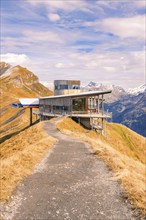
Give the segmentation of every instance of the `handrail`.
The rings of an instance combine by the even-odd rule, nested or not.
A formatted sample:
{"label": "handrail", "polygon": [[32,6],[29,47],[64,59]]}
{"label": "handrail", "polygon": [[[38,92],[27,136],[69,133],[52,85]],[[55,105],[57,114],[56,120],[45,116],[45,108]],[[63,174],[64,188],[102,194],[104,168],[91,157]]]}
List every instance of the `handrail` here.
{"label": "handrail", "polygon": [[111,119],[112,115],[112,112],[106,112],[104,111],[103,113],[99,112],[93,112],[89,111],[91,112],[83,111],[53,111],[49,112],[45,111],[40,111],[39,113],[43,115],[54,116],[65,115],[74,116],[78,117],[82,115],[82,116],[87,115],[85,116],[89,115],[89,117],[94,117],[94,114],[97,118],[97,115],[102,116],[109,118],[110,117]]}

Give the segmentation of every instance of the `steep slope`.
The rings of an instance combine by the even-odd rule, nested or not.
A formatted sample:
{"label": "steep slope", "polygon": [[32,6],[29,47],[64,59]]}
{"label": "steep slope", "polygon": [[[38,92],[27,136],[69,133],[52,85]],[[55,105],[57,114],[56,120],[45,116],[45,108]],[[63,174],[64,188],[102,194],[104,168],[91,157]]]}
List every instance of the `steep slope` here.
{"label": "steep slope", "polygon": [[30,71],[25,68],[18,66],[13,67],[8,64],[1,62],[0,65],[0,90],[1,94],[0,105],[1,106],[0,113],[1,117],[0,126],[1,137],[8,135],[7,137],[12,134],[19,131],[20,130],[29,125],[29,110],[27,109],[15,109],[11,108],[11,104],[17,102],[19,97],[23,98],[28,97],[38,97],[43,96],[50,95],[53,93],[50,91],[45,87],[41,84],[40,84],[37,76],[36,76]]}
{"label": "steep slope", "polygon": [[112,121],[117,123],[121,123],[127,126],[136,132],[146,137],[146,92],[144,92],[137,95],[128,95],[123,98],[124,99],[120,99],[112,103],[106,103],[105,106],[105,110],[107,110],[107,109],[112,112],[113,118],[112,116]]}
{"label": "steep slope", "polygon": [[57,123],[57,128],[62,132],[68,135],[77,137],[84,141],[88,142],[92,146],[94,154],[96,155],[105,161],[109,167],[113,170],[114,174],[114,178],[120,180],[121,184],[122,184],[125,195],[129,198],[133,206],[140,209],[141,213],[146,214],[146,208],[145,210],[146,205],[145,194],[145,186],[146,172],[145,174],[146,166],[146,160],[145,156],[146,152],[146,144],[145,138],[139,135],[128,128],[122,125],[113,123],[107,123],[106,130],[106,138],[94,131],[88,131],[82,128],[80,125],[68,118],[67,118],[62,121]]}
{"label": "steep slope", "polygon": [[11,65],[7,63],[3,62],[0,62],[0,76],[4,74],[4,72],[5,74],[7,70],[11,68]]}
{"label": "steep slope", "polygon": [[12,192],[20,181],[25,177],[29,175],[33,172],[35,165],[37,164],[53,145],[56,141],[53,137],[48,136],[46,132],[44,131],[42,122],[32,126],[24,131],[20,132],[17,136],[12,137],[1,144],[0,150],[1,166],[1,173],[0,184],[1,188],[0,201],[5,201],[10,198],[10,196]]}

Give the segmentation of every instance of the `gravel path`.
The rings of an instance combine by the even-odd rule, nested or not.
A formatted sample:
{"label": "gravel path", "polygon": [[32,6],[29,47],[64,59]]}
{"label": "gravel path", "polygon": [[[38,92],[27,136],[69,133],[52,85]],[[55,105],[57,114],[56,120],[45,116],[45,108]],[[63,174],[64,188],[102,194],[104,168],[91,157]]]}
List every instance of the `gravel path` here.
{"label": "gravel path", "polygon": [[118,183],[112,179],[112,174],[105,165],[103,161],[102,161],[92,154],[90,150],[86,144],[73,137],[65,136],[55,129],[55,122],[45,122],[44,128],[48,133],[50,135],[55,137],[59,140],[53,149],[36,168],[34,173],[23,181],[23,183],[19,186],[12,202],[7,206],[7,210],[4,214],[4,220],[14,219],[15,220],[92,220],[104,220],[108,219],[117,220],[135,220],[132,210],[126,199],[123,196]]}

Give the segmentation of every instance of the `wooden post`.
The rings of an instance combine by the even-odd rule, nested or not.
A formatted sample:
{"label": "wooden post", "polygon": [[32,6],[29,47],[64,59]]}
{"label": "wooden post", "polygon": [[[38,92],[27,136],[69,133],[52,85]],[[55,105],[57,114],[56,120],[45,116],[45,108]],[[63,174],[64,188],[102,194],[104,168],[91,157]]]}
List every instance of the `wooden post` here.
{"label": "wooden post", "polygon": [[96,109],[96,97],[94,95],[94,109]]}
{"label": "wooden post", "polygon": [[100,102],[99,104],[100,100],[99,95],[98,96],[98,114],[100,110],[99,108]]}
{"label": "wooden post", "polygon": [[102,117],[102,134],[104,134],[104,119]]}
{"label": "wooden post", "polygon": [[102,116],[104,113],[104,106],[103,97],[103,93],[102,95]]}
{"label": "wooden post", "polygon": [[30,127],[32,124],[32,108],[30,108]]}
{"label": "wooden post", "polygon": [[90,96],[90,115],[91,113],[91,106],[92,98]]}

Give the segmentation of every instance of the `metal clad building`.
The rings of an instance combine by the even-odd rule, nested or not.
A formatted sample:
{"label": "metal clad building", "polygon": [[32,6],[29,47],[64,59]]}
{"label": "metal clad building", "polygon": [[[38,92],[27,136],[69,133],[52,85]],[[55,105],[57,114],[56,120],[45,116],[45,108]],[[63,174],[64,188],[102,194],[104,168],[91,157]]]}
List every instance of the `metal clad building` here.
{"label": "metal clad building", "polygon": [[32,108],[36,107],[39,108],[38,115],[40,116],[40,120],[51,119],[49,118],[65,115],[72,118],[80,123],[86,127],[91,128],[95,128],[99,130],[104,130],[104,126],[105,126],[104,122],[107,118],[111,118],[111,114],[104,112],[104,95],[108,94],[112,92],[111,90],[100,91],[96,91],[84,92],[80,93],[80,80],[54,80],[54,96],[42,97],[38,99],[19,99],[19,103],[13,104],[13,107],[26,107],[26,106],[30,108],[30,124],[32,124]]}
{"label": "metal clad building", "polygon": [[71,94],[80,93],[80,81],[78,80],[55,80],[54,83],[54,93],[55,97],[57,95],[62,95]]}

